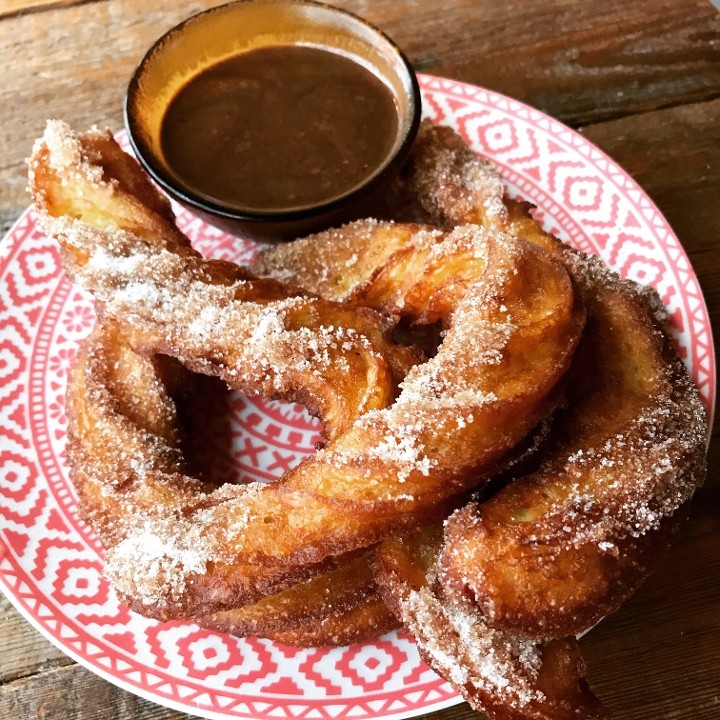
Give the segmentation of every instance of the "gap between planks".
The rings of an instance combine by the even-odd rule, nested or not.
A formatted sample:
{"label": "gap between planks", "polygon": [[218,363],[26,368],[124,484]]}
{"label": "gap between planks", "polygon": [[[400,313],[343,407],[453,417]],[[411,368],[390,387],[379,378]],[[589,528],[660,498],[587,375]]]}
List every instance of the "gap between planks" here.
{"label": "gap between planks", "polygon": [[0,12],[0,21],[11,18],[29,14],[42,12],[48,10],[54,10],[62,8],[102,2],[107,2],[110,0],[4,0]]}

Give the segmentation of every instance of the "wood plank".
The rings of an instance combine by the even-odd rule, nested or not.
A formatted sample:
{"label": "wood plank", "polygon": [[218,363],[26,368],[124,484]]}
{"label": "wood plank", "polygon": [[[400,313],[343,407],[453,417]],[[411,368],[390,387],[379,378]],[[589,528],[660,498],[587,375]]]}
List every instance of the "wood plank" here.
{"label": "wood plank", "polygon": [[21,679],[9,684],[0,686],[0,717],[15,720],[66,720],[70,718],[74,720],[187,720],[188,715],[165,708],[119,689],[78,665],[52,669],[39,675]]}
{"label": "wood plank", "polygon": [[64,7],[92,2],[96,2],[100,0],[2,0],[0,7],[0,20],[12,15],[18,15],[41,11],[50,8]]}
{"label": "wood plank", "polygon": [[[35,631],[2,594],[0,594],[0,648],[2,648],[2,659],[0,663],[0,685],[28,676],[40,673],[57,666],[70,665],[74,661]],[[1,714],[0,717],[10,717]]]}
{"label": "wood plank", "polygon": [[720,686],[720,666],[717,661],[720,617],[717,611],[717,580],[720,563],[720,493],[717,483],[717,464],[714,465],[714,486],[700,490],[693,505],[691,519],[682,530],[680,537],[651,579],[618,613],[606,619],[583,639],[582,646],[592,685],[608,707],[624,720],[648,720],[652,718],[692,718],[696,720],[714,720],[720,708],[717,690]]}
{"label": "wood plank", "polygon": [[[472,83],[519,98],[573,126],[670,105],[717,97],[720,56],[716,42],[720,29],[720,14],[704,0],[685,1],[665,0],[629,3],[564,0],[545,2],[515,0],[494,4],[491,12],[488,3],[446,3],[421,5],[410,22],[389,16],[384,24],[419,69]],[[431,27],[453,28],[449,31],[427,32]]]}
{"label": "wood plank", "polygon": [[[720,667],[717,662],[720,619],[717,610],[717,586],[720,563],[720,438],[717,419],[708,461],[709,470],[706,485],[698,491],[691,506],[689,522],[682,528],[679,540],[663,560],[656,574],[619,612],[605,620],[582,641],[591,681],[603,700],[625,720],[657,718],[690,718],[708,720],[718,717],[720,706],[717,690],[720,685]],[[584,127],[582,133],[606,152],[643,186],[673,227],[689,255],[704,292],[714,328],[720,326],[720,256],[717,251],[717,239],[720,233],[717,199],[720,195],[720,99],[704,103],[675,107]]]}

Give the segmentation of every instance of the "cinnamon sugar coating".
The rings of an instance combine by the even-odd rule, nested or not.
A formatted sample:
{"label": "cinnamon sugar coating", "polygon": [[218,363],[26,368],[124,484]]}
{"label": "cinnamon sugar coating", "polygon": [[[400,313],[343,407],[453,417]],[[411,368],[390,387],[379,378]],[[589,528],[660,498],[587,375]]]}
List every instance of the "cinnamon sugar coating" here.
{"label": "cinnamon sugar coating", "polygon": [[[84,138],[56,125],[47,132],[63,135],[63,146],[77,143],[79,160],[66,172],[73,182],[60,182],[51,153],[55,141],[38,142],[32,162],[31,184],[41,222],[63,248],[68,272],[100,301],[102,322],[127,326],[134,351],[174,357],[192,371],[220,376],[232,389],[303,402],[325,422],[327,446],[272,485],[227,485],[209,492],[181,467],[158,467],[157,439],[146,433],[133,437],[133,426],[122,413],[106,412],[107,432],[100,436],[95,422],[72,424],[73,445],[84,450],[70,458],[76,473],[123,505],[117,532],[105,535],[108,578],[135,610],[160,617],[195,617],[253,602],[328,567],[338,557],[397,533],[412,531],[443,516],[461,492],[488,479],[510,451],[555,406],[555,387],[567,370],[585,318],[563,263],[531,244],[472,226],[441,234],[418,231],[386,262],[359,304],[333,302],[270,279],[256,279],[231,264],[205,260],[189,250],[176,231],[157,232],[165,221],[145,205],[146,227],[133,214],[132,229],[123,224],[139,201],[136,187],[86,171],[86,165],[95,166],[94,155],[83,150]],[[389,334],[399,317],[444,325],[444,338],[436,356],[420,363],[412,348],[392,343]],[[133,446],[138,452],[124,469],[126,481],[114,486],[115,455]],[[75,393],[74,418],[86,419],[85,391]],[[123,443],[112,447],[113,425]]]}
{"label": "cinnamon sugar coating", "polygon": [[582,632],[619,607],[647,577],[674,533],[684,508],[705,475],[706,424],[704,410],[666,331],[656,320],[657,298],[649,305],[649,293],[607,271],[599,261],[567,253],[567,262],[585,299],[589,319],[568,379],[566,408],[556,418],[553,438],[547,444],[537,471],[516,478],[487,502],[470,504],[450,517],[446,525],[446,541],[439,564],[441,581],[447,593],[475,599],[488,625],[549,639]]}
{"label": "cinnamon sugar coating", "polygon": [[[511,233],[543,248],[563,261],[588,309],[588,323],[568,376],[563,409],[555,414],[549,438],[542,438],[533,462],[524,462],[505,474],[506,488],[492,498],[473,502],[457,510],[447,521],[442,551],[427,569],[407,547],[408,540],[388,540],[377,551],[395,570],[377,566],[385,598],[417,639],[425,659],[476,707],[494,718],[566,718],[601,712],[584,692],[577,647],[564,637],[586,630],[630,596],[654,568],[681,521],[687,501],[704,478],[707,419],[697,393],[672,343],[661,301],[655,291],[622,280],[598,260],[573,251],[548,234],[531,215],[531,205],[508,198],[490,162],[474,154],[453,130],[423,123],[408,172],[421,208],[414,214],[442,229],[475,222],[494,232]],[[314,250],[331,274],[334,239],[343,236],[343,258],[356,285],[345,283],[343,297],[371,296],[378,277],[351,260],[359,255],[361,238],[377,226],[366,222],[314,238]],[[558,672],[542,700],[531,692],[524,669],[510,662],[495,680],[498,651],[487,639],[491,637],[512,656],[511,647],[535,648],[528,657],[551,645]],[[302,256],[311,243],[307,239],[288,249],[268,250],[260,268],[270,267],[273,254],[290,253],[306,288],[317,288],[314,266],[305,267]],[[558,706],[551,698],[557,693],[566,698]]]}
{"label": "cinnamon sugar coating", "polygon": [[[500,177],[488,161],[473,154],[454,131],[425,122],[407,170],[415,204],[403,216],[422,218],[425,224],[403,224],[367,219],[264,251],[250,270],[200,257],[173,224],[168,206],[105,132],[75,136],[64,124],[52,123],[31,158],[31,187],[42,222],[63,248],[67,272],[97,296],[102,323],[73,368],[68,407],[72,427],[68,454],[85,517],[99,532],[108,550],[107,575],[133,608],[151,616],[201,618],[206,625],[236,633],[261,632],[282,642],[346,642],[393,624],[366,569],[345,575],[361,550],[380,542],[375,568],[387,606],[417,639],[423,657],[491,720],[599,717],[603,712],[585,684],[583,664],[573,635],[620,605],[650,573],[704,474],[706,417],[667,331],[657,294],[621,280],[598,261],[566,248],[533,219],[530,206],[507,197]],[[272,486],[208,486],[185,461],[172,390],[187,370],[218,376],[234,389],[303,402],[325,421],[327,446]],[[437,353],[392,339],[416,328],[439,328]],[[441,543],[419,544],[401,537],[449,516]],[[487,497],[497,472],[503,471],[503,489]],[[466,505],[467,491],[480,493]]]}
{"label": "cinnamon sugar coating", "polygon": [[436,574],[438,555],[443,544],[442,527],[438,526],[411,536],[387,540],[377,548],[375,560],[375,571],[385,600],[416,639],[421,656],[457,689],[470,705],[495,720],[572,720],[605,717],[600,703],[589,690],[585,678],[585,669],[575,637],[537,641],[516,632],[494,629],[487,624],[472,601],[461,596],[446,596]]}

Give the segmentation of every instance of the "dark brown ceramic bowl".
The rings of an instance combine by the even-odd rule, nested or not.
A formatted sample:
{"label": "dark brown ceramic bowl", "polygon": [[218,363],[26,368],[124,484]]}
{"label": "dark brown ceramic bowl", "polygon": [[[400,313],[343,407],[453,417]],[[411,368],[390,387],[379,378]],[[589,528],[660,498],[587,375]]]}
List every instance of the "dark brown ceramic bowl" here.
{"label": "dark brown ceramic bowl", "polygon": [[[191,17],[162,36],[150,49],[140,63],[129,84],[125,112],[130,141],[139,160],[151,176],[170,196],[214,226],[234,234],[265,240],[289,239],[354,218],[372,213],[373,203],[396,175],[409,152],[420,122],[421,102],[417,80],[408,61],[398,47],[384,34],[363,20],[347,12],[309,0],[242,0],[214,8]],[[163,155],[161,144],[161,126],[168,104],[187,81],[209,66],[242,52],[265,46],[312,44],[355,58],[371,69],[390,88],[398,113],[398,133],[385,159],[367,179],[344,195],[311,207],[292,210],[255,211],[223,204],[189,190],[173,173]]]}

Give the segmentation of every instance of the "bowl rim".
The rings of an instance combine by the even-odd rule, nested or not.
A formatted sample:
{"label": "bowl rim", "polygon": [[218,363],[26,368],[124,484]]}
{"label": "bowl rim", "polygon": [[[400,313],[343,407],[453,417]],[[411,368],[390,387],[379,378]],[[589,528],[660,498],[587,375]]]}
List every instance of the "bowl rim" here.
{"label": "bowl rim", "polygon": [[[418,132],[422,114],[422,99],[419,85],[415,71],[406,55],[390,36],[370,22],[355,13],[315,0],[233,0],[226,3],[192,14],[166,31],[151,44],[134,69],[127,87],[124,105],[124,120],[128,139],[135,156],[154,181],[164,190],[180,202],[200,212],[218,216],[231,221],[244,221],[272,223],[310,219],[317,215],[336,212],[369,193],[390,173],[395,174],[406,158]],[[183,27],[203,16],[248,4],[283,5],[303,5],[319,7],[328,12],[343,15],[365,26],[389,46],[392,52],[397,56],[409,82],[409,121],[402,140],[372,174],[344,194],[315,205],[285,210],[253,210],[236,207],[193,194],[185,187],[176,182],[160,167],[152,153],[145,151],[136,136],[137,122],[131,110],[134,95],[138,92],[140,81],[145,65],[157,50],[169,37],[183,31]]]}

